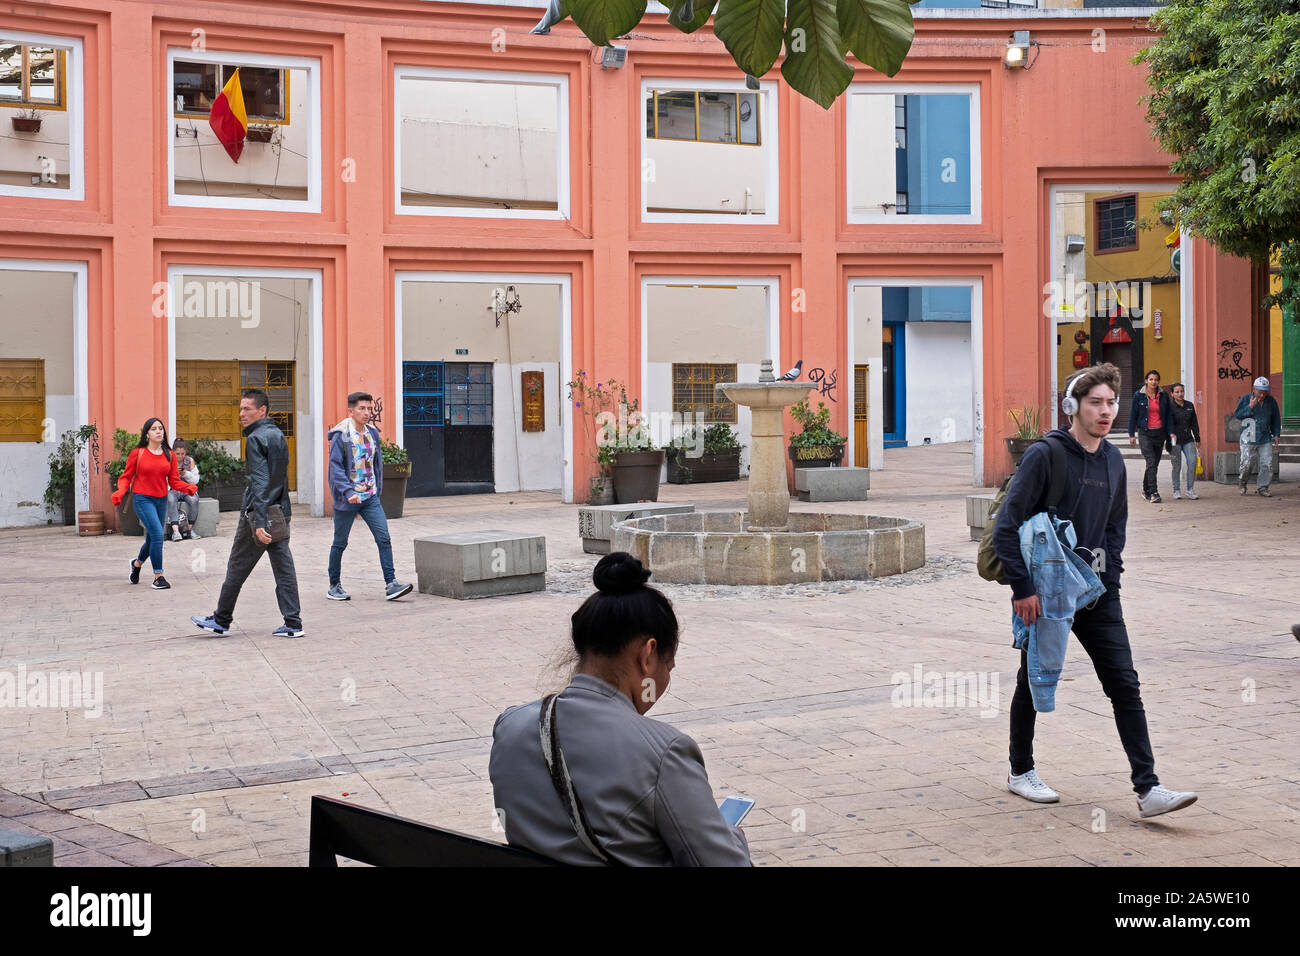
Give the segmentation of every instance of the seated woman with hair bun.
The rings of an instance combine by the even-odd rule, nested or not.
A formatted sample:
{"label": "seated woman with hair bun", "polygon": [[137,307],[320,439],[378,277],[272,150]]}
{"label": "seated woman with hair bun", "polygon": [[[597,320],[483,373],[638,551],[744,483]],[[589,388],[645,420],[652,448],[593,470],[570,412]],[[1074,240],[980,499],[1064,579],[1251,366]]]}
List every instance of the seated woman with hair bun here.
{"label": "seated woman with hair bun", "polygon": [[669,599],[646,583],[651,574],[631,555],[617,551],[602,558],[592,574],[597,589],[572,616],[572,640],[579,660],[570,684],[560,694],[506,710],[495,723],[489,769],[496,804],[509,843],[572,865],[751,866],[747,843],[740,829],[727,823],[715,802],[700,750],[691,738],[666,724],[643,716],[667,689],[678,643],[678,622]]}

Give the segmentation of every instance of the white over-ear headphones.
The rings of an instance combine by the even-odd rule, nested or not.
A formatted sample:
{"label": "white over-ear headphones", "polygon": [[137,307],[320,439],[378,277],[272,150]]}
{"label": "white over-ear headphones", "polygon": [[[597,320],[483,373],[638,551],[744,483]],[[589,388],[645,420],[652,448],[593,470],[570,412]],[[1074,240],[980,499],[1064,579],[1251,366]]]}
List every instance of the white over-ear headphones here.
{"label": "white over-ear headphones", "polygon": [[1067,385],[1065,397],[1061,400],[1061,409],[1064,414],[1068,416],[1073,416],[1078,412],[1079,408],[1078,400],[1073,395],[1073,389],[1084,373],[1081,372],[1072,377]]}

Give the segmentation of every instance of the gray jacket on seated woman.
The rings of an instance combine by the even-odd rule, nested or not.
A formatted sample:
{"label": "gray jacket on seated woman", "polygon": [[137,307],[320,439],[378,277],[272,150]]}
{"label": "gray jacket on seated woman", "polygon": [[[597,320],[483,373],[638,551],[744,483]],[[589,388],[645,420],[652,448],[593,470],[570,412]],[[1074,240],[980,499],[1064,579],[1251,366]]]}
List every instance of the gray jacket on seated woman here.
{"label": "gray jacket on seated woman", "polygon": [[571,683],[557,696],[506,710],[495,723],[489,769],[496,805],[510,845],[526,848],[572,865],[751,866],[746,840],[739,828],[729,825],[718,810],[699,748],[691,738],[668,725],[643,716],[666,690],[678,641],[678,623],[668,598],[644,583],[650,575],[634,557],[618,551],[601,559],[593,575],[598,590],[572,615],[572,639],[580,660]]}

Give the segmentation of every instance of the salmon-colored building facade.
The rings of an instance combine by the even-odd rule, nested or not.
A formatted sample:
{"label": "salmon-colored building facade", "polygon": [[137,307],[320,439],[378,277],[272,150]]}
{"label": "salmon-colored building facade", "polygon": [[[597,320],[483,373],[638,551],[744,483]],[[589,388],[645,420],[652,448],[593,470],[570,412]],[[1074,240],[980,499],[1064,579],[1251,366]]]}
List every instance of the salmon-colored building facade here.
{"label": "salmon-colored building facade", "polygon": [[[1143,115],[1144,71],[1129,60],[1151,37],[1143,18],[1097,11],[917,11],[915,44],[896,78],[859,66],[852,90],[827,111],[793,93],[774,69],[753,95],[709,28],[684,36],[650,13],[626,43],[626,63],[611,69],[569,21],[544,36],[529,35],[541,8],[396,0],[185,4],[108,1],[19,3],[0,12],[0,46],[25,47],[32,90],[53,76],[44,129],[68,150],[48,177],[8,172],[0,183],[0,279],[0,323],[7,361],[44,360],[46,437],[88,421],[100,425],[101,448],[78,482],[78,506],[111,511],[102,467],[112,426],[134,430],[155,413],[188,437],[204,437],[202,377],[224,361],[239,382],[285,386],[294,404],[298,499],[324,512],[325,429],[345,414],[345,394],[362,388],[385,400],[381,427],[410,446],[422,410],[470,431],[430,440],[448,468],[435,492],[543,487],[581,501],[596,466],[562,384],[581,371],[622,381],[652,409],[657,362],[682,382],[722,347],[676,345],[671,289],[758,289],[736,312],[736,336],[754,335],[734,364],[742,375],[762,358],[816,370],[836,430],[855,436],[854,459],[881,468],[880,446],[919,439],[874,418],[898,414],[887,361],[903,362],[880,314],[894,289],[970,289],[947,326],[913,322],[916,383],[941,356],[971,349],[951,416],[935,418],[933,439],[974,442],[973,485],[992,485],[1011,471],[1009,409],[1053,405],[1069,345],[1052,340],[1065,317],[1052,304],[1066,249],[1080,248],[1056,212],[1072,203],[1168,191],[1173,183]],[[1166,382],[1181,378],[1201,410],[1206,452],[1225,447],[1219,421],[1250,384],[1221,373],[1223,344],[1246,366],[1267,374],[1267,336],[1251,308],[1252,268],[1184,237],[1177,277],[1180,344],[1161,369]],[[230,175],[202,116],[236,65],[243,74],[249,116],[263,118],[270,144],[249,141]],[[732,150],[736,169],[753,159],[743,190],[723,196],[730,159],[710,160],[699,176],[718,176],[716,210],[673,183],[679,152],[647,153],[672,138]],[[475,199],[475,164],[457,165],[455,130],[515,144],[509,201]],[[64,420],[50,410],[54,363],[22,335],[41,325],[66,325],[73,372]],[[234,297],[252,282],[263,305],[215,317],[186,311],[187,280],[228,281]],[[925,110],[942,105],[969,125],[969,148],[929,156]],[[1009,69],[1002,60],[1012,31],[1028,29],[1035,44],[1028,69]],[[961,187],[962,201],[926,211],[920,177]],[[1126,241],[1110,222],[1091,205],[1082,243]],[[67,293],[21,298],[39,273],[69,275]],[[884,203],[854,192],[875,168],[891,170]],[[448,113],[477,82],[486,93],[471,117]],[[7,500],[0,524],[31,523],[38,510]],[[895,141],[877,151],[872,116],[889,114]],[[497,106],[495,81],[517,119],[476,123]],[[527,382],[544,382],[545,408],[528,404]],[[704,344],[712,304],[691,319]],[[909,200],[901,151],[915,152]],[[650,182],[679,192],[649,205]],[[480,460],[494,462],[494,480],[474,476]],[[1102,354],[1083,325],[1088,362]],[[921,416],[923,393],[908,403]]]}

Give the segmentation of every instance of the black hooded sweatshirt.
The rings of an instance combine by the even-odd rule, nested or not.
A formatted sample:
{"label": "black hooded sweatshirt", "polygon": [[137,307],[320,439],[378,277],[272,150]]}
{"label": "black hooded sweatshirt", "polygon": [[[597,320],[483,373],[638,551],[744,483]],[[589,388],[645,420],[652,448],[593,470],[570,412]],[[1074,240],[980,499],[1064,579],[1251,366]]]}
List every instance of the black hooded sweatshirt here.
{"label": "black hooded sweatshirt", "polygon": [[[1049,433],[1063,442],[1067,464],[1067,481],[1056,511],[1059,518],[1072,520],[1080,556],[1098,571],[1103,584],[1119,586],[1127,517],[1127,471],[1120,451],[1104,438],[1096,452],[1088,453],[1066,429],[1058,428]],[[994,531],[994,546],[1016,600],[1035,595],[1034,583],[1020,552],[1019,527],[1030,516],[1045,511],[1050,488],[1051,450],[1045,442],[1037,442],[1026,451],[999,510]]]}

